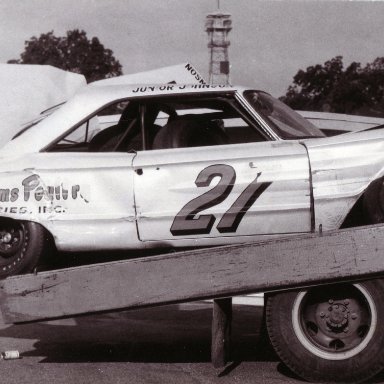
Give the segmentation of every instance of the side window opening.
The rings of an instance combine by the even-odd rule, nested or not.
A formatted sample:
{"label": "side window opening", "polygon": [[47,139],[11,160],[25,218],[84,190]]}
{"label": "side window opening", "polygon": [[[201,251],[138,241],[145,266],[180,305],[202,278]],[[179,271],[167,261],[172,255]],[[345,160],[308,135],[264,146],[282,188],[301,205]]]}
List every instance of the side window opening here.
{"label": "side window opening", "polygon": [[152,149],[163,149],[235,144],[263,141],[267,139],[241,115],[226,98],[204,99],[199,99],[189,99],[168,101],[168,106],[174,110],[174,115],[169,118],[166,124],[164,124],[154,139]]}
{"label": "side window opening", "polygon": [[116,124],[114,124],[103,129],[94,136],[88,143],[88,152],[129,152],[128,143],[129,141],[135,142],[140,134],[139,114],[140,106],[136,103],[133,102],[128,104],[122,112]]}
{"label": "side window opening", "polygon": [[130,140],[134,141],[134,138],[140,135],[139,112],[139,104],[132,102],[124,101],[109,106],[100,111],[57,142],[48,150],[52,152],[115,152],[120,151],[125,152],[129,151],[128,144],[125,148],[125,144]]}
{"label": "side window opening", "polygon": [[235,100],[222,97],[203,97],[199,94],[199,97],[165,97],[127,101],[114,104],[102,110],[53,145],[48,151],[61,152],[134,152],[143,150],[221,145],[247,143],[267,140],[262,133],[255,127],[239,111],[233,104]]}

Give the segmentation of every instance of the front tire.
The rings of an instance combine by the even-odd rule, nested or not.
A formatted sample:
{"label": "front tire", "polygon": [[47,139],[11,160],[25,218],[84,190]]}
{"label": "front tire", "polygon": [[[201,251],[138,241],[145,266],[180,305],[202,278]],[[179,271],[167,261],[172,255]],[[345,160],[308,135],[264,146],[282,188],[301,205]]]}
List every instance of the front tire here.
{"label": "front tire", "polygon": [[266,309],[266,323],[271,342],[276,352],[285,364],[296,374],[309,381],[342,382],[360,382],[372,377],[381,371],[384,366],[384,358],[382,353],[384,346],[384,329],[381,324],[384,318],[384,306],[380,302],[384,287],[384,280],[374,280],[355,284],[343,284],[315,287],[304,290],[281,293],[268,297]]}
{"label": "front tire", "polygon": [[1,219],[0,224],[0,279],[13,275],[30,272],[35,268],[42,257],[46,247],[47,242],[46,233],[43,227],[36,223],[25,221],[18,221],[10,219]]}

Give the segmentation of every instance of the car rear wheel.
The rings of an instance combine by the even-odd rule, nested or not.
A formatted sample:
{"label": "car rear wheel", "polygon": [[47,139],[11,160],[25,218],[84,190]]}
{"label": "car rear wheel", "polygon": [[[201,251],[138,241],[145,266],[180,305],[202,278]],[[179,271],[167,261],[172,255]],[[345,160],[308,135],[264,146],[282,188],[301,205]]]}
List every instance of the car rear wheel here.
{"label": "car rear wheel", "polygon": [[381,324],[384,318],[384,306],[380,302],[384,287],[384,280],[373,280],[367,282],[352,284],[341,284],[310,288],[305,290],[280,293],[268,297],[266,309],[266,323],[271,342],[275,350],[285,364],[296,374],[309,381],[342,382],[360,382],[366,380],[381,371],[384,366],[384,358],[382,352],[384,345],[384,329]]}
{"label": "car rear wheel", "polygon": [[364,194],[362,199],[364,216],[368,224],[373,224],[384,223],[384,178],[382,177],[375,180],[369,185]]}
{"label": "car rear wheel", "polygon": [[31,272],[36,267],[44,252],[46,243],[46,233],[43,227],[36,223],[25,221],[18,221],[10,219],[2,219],[0,222],[0,278],[4,278],[13,275],[22,273]]}

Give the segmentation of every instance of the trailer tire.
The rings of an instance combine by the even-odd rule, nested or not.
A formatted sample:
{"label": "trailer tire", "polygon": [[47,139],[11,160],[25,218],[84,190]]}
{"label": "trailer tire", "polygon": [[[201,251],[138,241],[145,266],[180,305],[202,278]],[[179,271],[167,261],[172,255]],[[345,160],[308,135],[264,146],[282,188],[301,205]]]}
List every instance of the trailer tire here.
{"label": "trailer tire", "polygon": [[27,221],[18,221],[11,219],[4,218],[0,220],[0,279],[5,278],[9,276],[23,273],[32,272],[42,257],[46,247],[47,241],[47,234],[44,228],[40,225],[36,223]]}
{"label": "trailer tire", "polygon": [[294,373],[308,381],[339,382],[351,382],[355,383],[365,381],[380,372],[384,366],[384,328],[381,324],[384,318],[384,307],[381,302],[384,289],[384,280],[378,279],[354,284],[344,284],[321,286],[299,291],[290,291],[269,296],[266,306],[266,323],[271,343],[279,357]]}

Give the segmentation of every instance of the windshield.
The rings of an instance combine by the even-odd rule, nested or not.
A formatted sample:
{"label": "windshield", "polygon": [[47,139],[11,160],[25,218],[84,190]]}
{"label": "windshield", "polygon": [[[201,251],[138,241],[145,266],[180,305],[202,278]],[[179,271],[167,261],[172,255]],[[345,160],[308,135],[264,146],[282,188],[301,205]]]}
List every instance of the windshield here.
{"label": "windshield", "polygon": [[280,138],[285,139],[295,139],[319,137],[325,137],[325,134],[311,123],[285,104],[277,99],[266,93],[261,91],[245,91],[244,95],[247,100],[268,125],[273,129]]}

